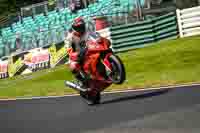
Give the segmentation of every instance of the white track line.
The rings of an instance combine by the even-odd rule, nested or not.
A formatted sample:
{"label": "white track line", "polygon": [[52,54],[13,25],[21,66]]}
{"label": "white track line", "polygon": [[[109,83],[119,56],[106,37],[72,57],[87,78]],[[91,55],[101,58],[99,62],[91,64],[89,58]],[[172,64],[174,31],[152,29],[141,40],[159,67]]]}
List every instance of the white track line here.
{"label": "white track line", "polygon": [[[199,86],[200,88],[200,84],[198,83],[194,83],[196,84],[184,85],[168,86],[161,87],[157,88],[153,88],[137,89],[128,89],[126,90],[112,91],[103,92],[103,94],[111,94],[120,93],[135,92],[149,91],[156,90],[168,89],[177,88],[186,87],[190,87]],[[24,100],[28,100],[41,99],[56,98],[70,97],[79,96],[79,94],[71,94],[71,95],[55,96],[45,96],[39,97],[23,98],[18,98],[4,99],[0,99],[0,101],[9,101]]]}

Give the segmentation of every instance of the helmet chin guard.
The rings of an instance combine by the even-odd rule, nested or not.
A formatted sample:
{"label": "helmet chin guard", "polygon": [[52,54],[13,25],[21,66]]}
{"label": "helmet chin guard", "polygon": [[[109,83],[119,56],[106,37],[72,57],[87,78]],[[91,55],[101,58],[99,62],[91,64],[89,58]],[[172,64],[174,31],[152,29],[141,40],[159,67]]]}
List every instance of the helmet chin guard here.
{"label": "helmet chin guard", "polygon": [[86,26],[85,22],[82,17],[77,17],[79,18],[76,18],[72,24],[72,30],[81,34],[84,34],[86,31]]}

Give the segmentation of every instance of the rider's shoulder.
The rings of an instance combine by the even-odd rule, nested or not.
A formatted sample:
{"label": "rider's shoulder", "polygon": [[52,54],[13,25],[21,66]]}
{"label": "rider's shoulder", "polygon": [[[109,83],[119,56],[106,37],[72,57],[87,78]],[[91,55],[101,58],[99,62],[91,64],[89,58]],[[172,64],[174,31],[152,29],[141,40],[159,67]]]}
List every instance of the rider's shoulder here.
{"label": "rider's shoulder", "polygon": [[73,38],[73,35],[71,33],[67,33],[67,34],[64,39],[64,42],[69,42],[67,43],[72,42]]}

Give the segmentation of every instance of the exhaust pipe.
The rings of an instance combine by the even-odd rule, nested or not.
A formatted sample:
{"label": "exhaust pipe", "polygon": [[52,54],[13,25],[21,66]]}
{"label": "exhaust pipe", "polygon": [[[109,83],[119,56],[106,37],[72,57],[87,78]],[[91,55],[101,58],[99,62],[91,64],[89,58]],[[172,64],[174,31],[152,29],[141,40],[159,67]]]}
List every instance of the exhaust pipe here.
{"label": "exhaust pipe", "polygon": [[74,83],[69,81],[65,81],[65,85],[69,87],[78,91],[85,92],[88,90],[86,89],[81,88],[79,85],[78,85]]}

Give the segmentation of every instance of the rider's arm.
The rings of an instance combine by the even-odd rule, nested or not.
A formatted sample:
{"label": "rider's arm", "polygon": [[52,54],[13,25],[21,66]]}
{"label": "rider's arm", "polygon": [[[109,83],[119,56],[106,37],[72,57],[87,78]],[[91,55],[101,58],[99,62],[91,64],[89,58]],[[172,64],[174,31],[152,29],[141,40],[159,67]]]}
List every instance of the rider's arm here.
{"label": "rider's arm", "polygon": [[80,53],[81,49],[81,48],[80,44],[81,46],[80,42],[80,38],[76,36],[73,36],[72,39],[72,47],[74,50],[75,51],[79,53]]}
{"label": "rider's arm", "polygon": [[67,50],[67,51],[72,48],[72,34],[69,32],[65,38],[64,40],[65,46],[65,47]]}

